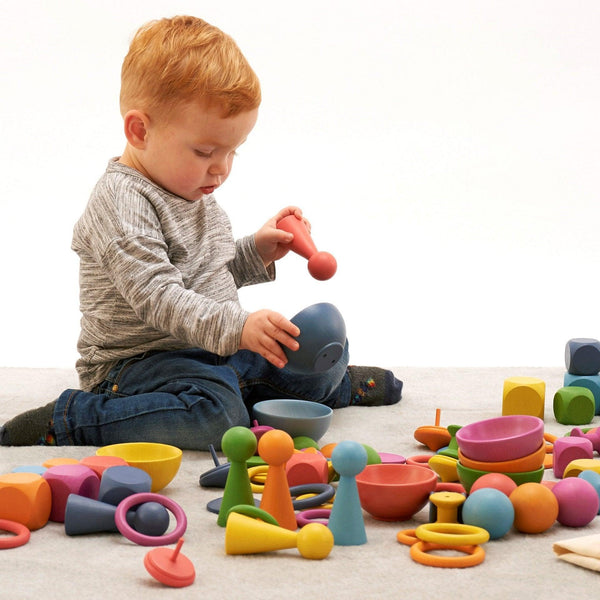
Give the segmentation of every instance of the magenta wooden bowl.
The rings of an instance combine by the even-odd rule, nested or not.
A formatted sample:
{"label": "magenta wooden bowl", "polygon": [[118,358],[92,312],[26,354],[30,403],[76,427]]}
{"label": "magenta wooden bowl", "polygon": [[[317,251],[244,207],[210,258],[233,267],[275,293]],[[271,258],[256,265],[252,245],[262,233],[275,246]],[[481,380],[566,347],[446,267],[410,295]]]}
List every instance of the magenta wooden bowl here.
{"label": "magenta wooden bowl", "polygon": [[540,418],[528,415],[507,415],[476,422],[460,428],[456,433],[456,440],[459,448],[466,457],[478,461],[507,461],[520,458],[536,451],[543,444],[544,424]]}

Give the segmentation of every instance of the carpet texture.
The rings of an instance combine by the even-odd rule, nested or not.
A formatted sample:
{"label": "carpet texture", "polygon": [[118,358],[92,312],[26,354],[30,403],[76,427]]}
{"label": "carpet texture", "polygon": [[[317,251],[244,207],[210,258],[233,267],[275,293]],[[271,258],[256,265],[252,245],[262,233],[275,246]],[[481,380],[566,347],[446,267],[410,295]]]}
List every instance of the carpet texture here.
{"label": "carpet texture", "polygon": [[[163,493],[180,504],[187,513],[188,527],[182,552],[194,563],[197,577],[193,586],[178,590],[162,586],[148,575],[142,563],[148,549],[134,544],[118,534],[97,534],[73,537],[66,536],[63,525],[51,522],[31,535],[30,542],[19,548],[0,551],[2,568],[2,597],[13,600],[48,597],[66,600],[73,598],[198,598],[211,599],[306,598],[347,599],[467,597],[493,599],[544,597],[556,599],[589,598],[597,596],[598,573],[560,560],[553,551],[553,545],[563,540],[600,533],[600,518],[583,528],[569,528],[556,524],[543,534],[525,535],[512,530],[503,538],[486,543],[486,559],[479,566],[463,569],[446,569],[423,566],[412,561],[407,547],[396,542],[396,532],[428,521],[427,507],[409,521],[398,523],[379,522],[364,514],[368,543],[360,546],[335,546],[327,559],[320,561],[304,560],[295,549],[261,555],[229,556],[224,553],[224,530],[216,525],[216,516],[205,510],[207,501],[222,495],[221,490],[199,488],[199,475],[215,465],[207,452],[185,452],[179,473]],[[354,440],[371,445],[379,451],[402,454],[407,457],[429,452],[412,437],[417,427],[434,423],[436,407],[441,409],[441,425],[462,425],[501,414],[503,379],[519,375],[539,377],[546,382],[545,431],[563,436],[570,428],[557,423],[552,412],[552,396],[562,385],[563,371],[559,368],[397,368],[393,370],[404,382],[404,397],[398,405],[378,407],[351,407],[335,411],[332,424],[320,443]],[[76,386],[76,374],[69,370],[0,368],[0,423],[22,411],[48,402],[64,389]],[[93,447],[0,447],[0,474],[22,465],[40,464],[52,456],[82,458],[96,453]],[[552,471],[546,471],[545,478],[553,480]]]}

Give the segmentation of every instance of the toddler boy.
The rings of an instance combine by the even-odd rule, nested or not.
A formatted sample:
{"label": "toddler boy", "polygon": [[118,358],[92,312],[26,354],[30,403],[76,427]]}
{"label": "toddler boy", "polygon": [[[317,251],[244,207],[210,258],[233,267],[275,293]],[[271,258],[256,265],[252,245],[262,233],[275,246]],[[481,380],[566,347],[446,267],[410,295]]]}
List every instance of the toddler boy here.
{"label": "toddler boy", "polygon": [[261,95],[258,79],[232,38],[198,18],[183,16],[151,22],[137,31],[123,64],[120,102],[126,140],[124,154],[110,161],[74,230],[72,246],[80,258],[80,303],[82,315],[77,366],[81,389],[67,390],[49,405],[18,415],[3,426],[0,437],[2,445],[58,444],[99,446],[121,442],[148,441],[167,443],[186,449],[207,449],[210,443],[218,447],[224,431],[235,425],[250,426],[249,413],[254,402],[268,398],[287,397],[321,402],[335,408],[355,404],[391,404],[400,401],[402,384],[390,371],[372,367],[348,367],[348,347],[336,365],[326,372],[303,376],[288,371],[282,345],[296,351],[299,329],[281,314],[267,309],[249,313],[240,306],[237,291],[239,287],[275,279],[275,262],[287,254],[293,235],[276,228],[277,221],[289,214],[305,220],[299,207],[283,208],[253,235],[234,241],[228,218],[212,194],[229,177],[235,153],[255,126]]}

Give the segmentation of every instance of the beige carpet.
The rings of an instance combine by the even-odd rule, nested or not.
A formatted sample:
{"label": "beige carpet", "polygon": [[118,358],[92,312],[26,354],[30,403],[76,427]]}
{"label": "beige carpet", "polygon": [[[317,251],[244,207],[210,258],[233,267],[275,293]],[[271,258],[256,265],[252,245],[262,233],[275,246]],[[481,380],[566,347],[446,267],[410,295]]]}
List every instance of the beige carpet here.
{"label": "beige carpet", "polygon": [[[365,515],[368,543],[361,546],[335,547],[326,561],[312,561],[301,558],[296,550],[284,550],[264,555],[228,556],[224,553],[224,530],[216,525],[216,516],[204,510],[208,501],[219,496],[219,491],[199,488],[199,475],[214,465],[208,453],[185,452],[180,472],[163,493],[178,502],[186,510],[188,524],[183,551],[195,565],[197,576],[193,586],[179,590],[164,587],[149,576],[142,563],[148,548],[135,545],[118,534],[98,534],[75,537],[65,536],[63,524],[50,523],[32,534],[30,542],[21,548],[0,551],[1,597],[13,600],[53,597],[63,600],[74,598],[108,599],[137,598],[273,599],[289,598],[354,599],[395,598],[525,598],[580,599],[597,597],[598,573],[560,561],[552,551],[553,543],[570,538],[600,533],[600,522],[598,518],[585,528],[573,529],[556,524],[542,535],[524,535],[512,530],[502,539],[486,543],[486,558],[480,566],[464,569],[444,569],[422,566],[411,561],[407,547],[396,542],[396,532],[426,521],[429,514],[425,508],[411,521],[400,523],[381,523]],[[563,371],[559,368],[448,369],[398,368],[394,371],[405,383],[404,399],[397,406],[376,408],[352,407],[335,412],[331,428],[320,442],[325,443],[349,439],[369,444],[378,450],[412,456],[427,451],[412,436],[418,426],[434,423],[435,408],[441,408],[441,425],[464,424],[501,414],[503,379],[519,374],[540,377],[547,383],[545,430],[561,435],[570,429],[555,422],[552,410],[552,395],[562,384]],[[49,369],[0,369],[0,422],[25,409],[47,402],[64,389],[76,384],[75,372]],[[0,448],[0,474],[21,465],[40,464],[49,457],[86,457],[96,451],[90,447],[32,448]]]}

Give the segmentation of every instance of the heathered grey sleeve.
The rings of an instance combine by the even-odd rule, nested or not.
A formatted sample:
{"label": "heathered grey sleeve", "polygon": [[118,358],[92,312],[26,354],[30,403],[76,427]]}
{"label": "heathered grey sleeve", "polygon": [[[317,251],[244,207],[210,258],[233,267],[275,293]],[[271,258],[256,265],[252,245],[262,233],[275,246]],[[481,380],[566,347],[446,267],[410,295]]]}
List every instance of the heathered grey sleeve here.
{"label": "heathered grey sleeve", "polygon": [[234,259],[229,263],[229,267],[237,287],[241,287],[258,283],[271,281],[275,279],[275,266],[273,262],[266,270],[256,248],[254,234],[237,240],[236,243],[236,254]]}
{"label": "heathered grey sleeve", "polygon": [[170,263],[164,241],[148,237],[128,237],[112,241],[102,258],[102,265],[115,287],[140,320],[153,328],[177,339],[221,355],[233,354],[239,348],[239,338],[248,313],[242,309],[237,301],[216,301],[185,287],[180,271]]}

